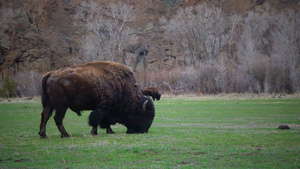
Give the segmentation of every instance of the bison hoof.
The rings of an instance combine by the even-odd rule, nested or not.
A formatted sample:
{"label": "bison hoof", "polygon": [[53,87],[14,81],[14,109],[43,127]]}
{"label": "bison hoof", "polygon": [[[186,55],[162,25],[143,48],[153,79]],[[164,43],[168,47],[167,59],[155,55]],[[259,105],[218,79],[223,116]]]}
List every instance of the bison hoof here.
{"label": "bison hoof", "polygon": [[38,134],[39,134],[41,139],[46,139],[47,137],[45,133],[38,132]]}
{"label": "bison hoof", "polygon": [[91,132],[93,131],[89,132],[94,136],[98,135],[98,133],[96,132]]}
{"label": "bison hoof", "polygon": [[94,136],[97,136],[99,134],[97,133],[90,133]]}
{"label": "bison hoof", "polygon": [[115,132],[111,129],[107,129],[106,132],[108,134],[115,134]]}
{"label": "bison hoof", "polygon": [[109,132],[106,133],[108,134],[115,134],[115,132],[111,131]]}
{"label": "bison hoof", "polygon": [[66,133],[67,134],[63,134],[62,133],[61,138],[66,138],[70,137],[70,135]]}
{"label": "bison hoof", "polygon": [[93,136],[95,135],[99,135],[97,133],[97,127],[93,127],[93,128],[90,132]]}
{"label": "bison hoof", "polygon": [[45,134],[44,136],[40,136],[41,139],[46,139],[47,137]]}

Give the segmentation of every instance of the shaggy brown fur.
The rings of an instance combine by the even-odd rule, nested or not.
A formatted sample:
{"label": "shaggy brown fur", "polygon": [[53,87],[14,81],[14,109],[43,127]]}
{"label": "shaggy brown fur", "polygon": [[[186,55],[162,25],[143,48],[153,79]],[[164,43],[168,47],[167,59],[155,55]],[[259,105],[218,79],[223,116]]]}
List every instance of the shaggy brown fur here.
{"label": "shaggy brown fur", "polygon": [[[97,134],[97,125],[107,129],[107,133],[113,133],[110,127],[111,124],[120,123],[126,125],[128,133],[142,133],[147,132],[151,125],[155,114],[154,106],[151,100],[142,95],[141,91],[137,85],[133,72],[127,66],[113,62],[92,62],[86,64],[73,66],[46,73],[42,79],[42,86],[43,92],[42,97],[43,111],[41,115],[40,134],[41,138],[46,138],[46,125],[48,120],[51,115],[53,110],[57,110],[54,118],[62,137],[69,137],[63,125],[63,119],[68,108],[80,115],[80,111],[85,110],[93,110],[89,118],[89,124],[93,127],[92,134]],[[143,104],[146,109],[142,110]],[[148,104],[144,105],[145,101]]]}
{"label": "shaggy brown fur", "polygon": [[142,89],[142,93],[147,96],[150,96],[154,99],[152,100],[158,99],[156,100],[160,100],[161,96],[161,95],[156,87],[148,87],[150,88],[146,88]]}

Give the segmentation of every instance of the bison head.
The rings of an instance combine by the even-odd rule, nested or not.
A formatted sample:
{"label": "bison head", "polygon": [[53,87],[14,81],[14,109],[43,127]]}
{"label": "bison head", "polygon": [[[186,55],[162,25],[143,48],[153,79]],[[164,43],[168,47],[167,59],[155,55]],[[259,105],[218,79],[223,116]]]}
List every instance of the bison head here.
{"label": "bison head", "polygon": [[152,96],[153,98],[154,101],[155,99],[159,101],[161,97],[161,94],[157,93],[156,95]]}
{"label": "bison head", "polygon": [[136,107],[135,112],[131,113],[128,117],[128,119],[126,123],[124,124],[127,128],[127,134],[142,133],[148,133],[148,131],[153,121],[155,114],[155,109],[152,100],[146,97],[142,96],[139,100]]}

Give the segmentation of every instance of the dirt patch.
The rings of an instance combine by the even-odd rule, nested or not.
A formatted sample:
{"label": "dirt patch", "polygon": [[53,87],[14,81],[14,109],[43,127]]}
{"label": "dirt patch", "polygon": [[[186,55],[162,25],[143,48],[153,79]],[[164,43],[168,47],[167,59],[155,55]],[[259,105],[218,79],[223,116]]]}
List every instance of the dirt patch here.
{"label": "dirt patch", "polygon": [[28,159],[19,159],[15,160],[16,163],[24,161],[28,161]]}
{"label": "dirt patch", "polygon": [[152,153],[163,153],[163,151],[158,151],[151,149],[145,149],[145,151]]}
{"label": "dirt patch", "polygon": [[206,152],[194,152],[190,154],[194,155],[197,155],[206,154]]}
{"label": "dirt patch", "polygon": [[9,158],[5,159],[0,159],[0,162],[3,162],[13,160],[12,158]]}
{"label": "dirt patch", "polygon": [[24,161],[30,161],[28,159],[24,159],[24,158],[14,160],[13,158],[9,158],[5,159],[0,159],[0,162],[4,162],[13,160],[14,162],[18,163]]}
{"label": "dirt patch", "polygon": [[183,161],[179,163],[181,164],[179,165],[186,165],[190,164],[190,163]]}
{"label": "dirt patch", "polygon": [[261,155],[261,153],[254,152],[252,153],[245,154],[248,156],[254,156]]}

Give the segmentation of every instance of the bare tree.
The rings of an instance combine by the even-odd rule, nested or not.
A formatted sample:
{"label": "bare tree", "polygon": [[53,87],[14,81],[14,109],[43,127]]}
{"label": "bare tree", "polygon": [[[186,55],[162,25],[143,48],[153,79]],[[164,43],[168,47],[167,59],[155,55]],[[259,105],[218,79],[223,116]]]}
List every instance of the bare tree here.
{"label": "bare tree", "polygon": [[166,30],[166,34],[180,46],[181,56],[183,59],[184,65],[187,65],[187,58],[185,58],[189,55],[186,53],[188,50],[187,44],[189,40],[189,36],[187,34],[191,28],[192,24],[189,21],[193,15],[192,16],[191,9],[193,8],[189,7],[191,8],[180,9],[174,17],[168,21],[164,18],[161,19],[161,22],[165,24],[166,24],[164,28]]}
{"label": "bare tree", "polygon": [[244,73],[248,78],[249,87],[250,85],[253,91],[260,92],[284,92],[291,93],[295,91],[297,87],[297,79],[296,75],[299,74],[300,50],[300,45],[299,38],[300,32],[299,28],[300,24],[299,13],[292,10],[284,10],[279,14],[275,11],[271,9],[268,3],[265,3],[264,6],[248,13],[244,21],[242,34],[237,45],[238,51],[238,58]]}
{"label": "bare tree", "polygon": [[299,31],[300,23],[300,13],[292,10],[282,11],[280,14],[273,14],[273,22],[275,26],[274,30],[271,33],[271,37],[273,42],[271,59],[274,66],[281,70],[283,75],[283,87],[286,91],[286,92],[290,93],[294,92],[294,88],[296,78],[296,74],[299,74],[300,68],[299,69],[300,55],[300,29]]}
{"label": "bare tree", "polygon": [[0,9],[1,16],[0,20],[0,24],[1,26],[6,23],[11,23],[14,16],[13,10],[10,8],[3,8],[5,9]]}
{"label": "bare tree", "polygon": [[221,52],[222,46],[222,37],[225,33],[225,20],[222,13],[221,9],[220,9],[216,7],[208,7],[205,3],[204,5],[200,5],[196,7],[197,15],[196,17],[198,22],[197,25],[197,31],[200,36],[201,36],[201,40],[203,41],[203,49],[205,52],[205,57],[208,59],[217,59],[218,54]]}
{"label": "bare tree", "polygon": [[242,34],[237,45],[239,61],[243,70],[248,77],[248,82],[252,89],[251,90],[255,92],[259,92],[264,91],[264,84],[266,77],[266,66],[268,58],[266,53],[265,43],[263,37],[270,28],[270,20],[269,13],[260,8],[256,11],[250,11],[244,21]]}
{"label": "bare tree", "polygon": [[227,57],[228,55],[231,59],[232,57],[231,48],[232,42],[234,38],[234,34],[235,36],[237,26],[241,19],[240,15],[233,13],[229,16],[228,24],[229,23],[228,29],[229,28],[227,35],[228,33],[228,40],[226,46],[227,51],[226,51],[227,53]]}
{"label": "bare tree", "polygon": [[229,37],[225,31],[232,25],[226,23],[228,22],[220,9],[215,7],[209,7],[205,4],[202,5],[199,5],[194,8],[193,7],[189,7],[179,10],[175,16],[167,23],[165,27],[166,33],[172,39],[180,46],[183,59],[186,66],[186,58],[188,58],[190,63],[196,64],[196,63],[205,61],[206,60],[216,60],[222,51],[223,47],[229,43]]}
{"label": "bare tree", "polygon": [[238,52],[239,58],[242,63],[246,63],[249,67],[254,62],[259,55],[264,53],[262,49],[263,43],[262,37],[269,27],[270,26],[269,21],[269,17],[268,13],[261,11],[256,12],[250,11],[244,21],[242,34],[239,41],[238,46]]}
{"label": "bare tree", "polygon": [[132,11],[132,7],[126,4],[112,4],[106,9],[101,9],[93,0],[88,2],[82,2],[79,7],[78,7],[74,16],[77,21],[85,23],[85,37],[82,41],[82,48],[86,58],[81,58],[84,62],[88,61],[105,60],[118,61],[122,62],[126,62],[123,54],[123,50],[127,47],[132,44],[136,42],[136,37],[133,32],[135,31],[129,26],[130,22],[134,21],[135,17],[134,13]]}

